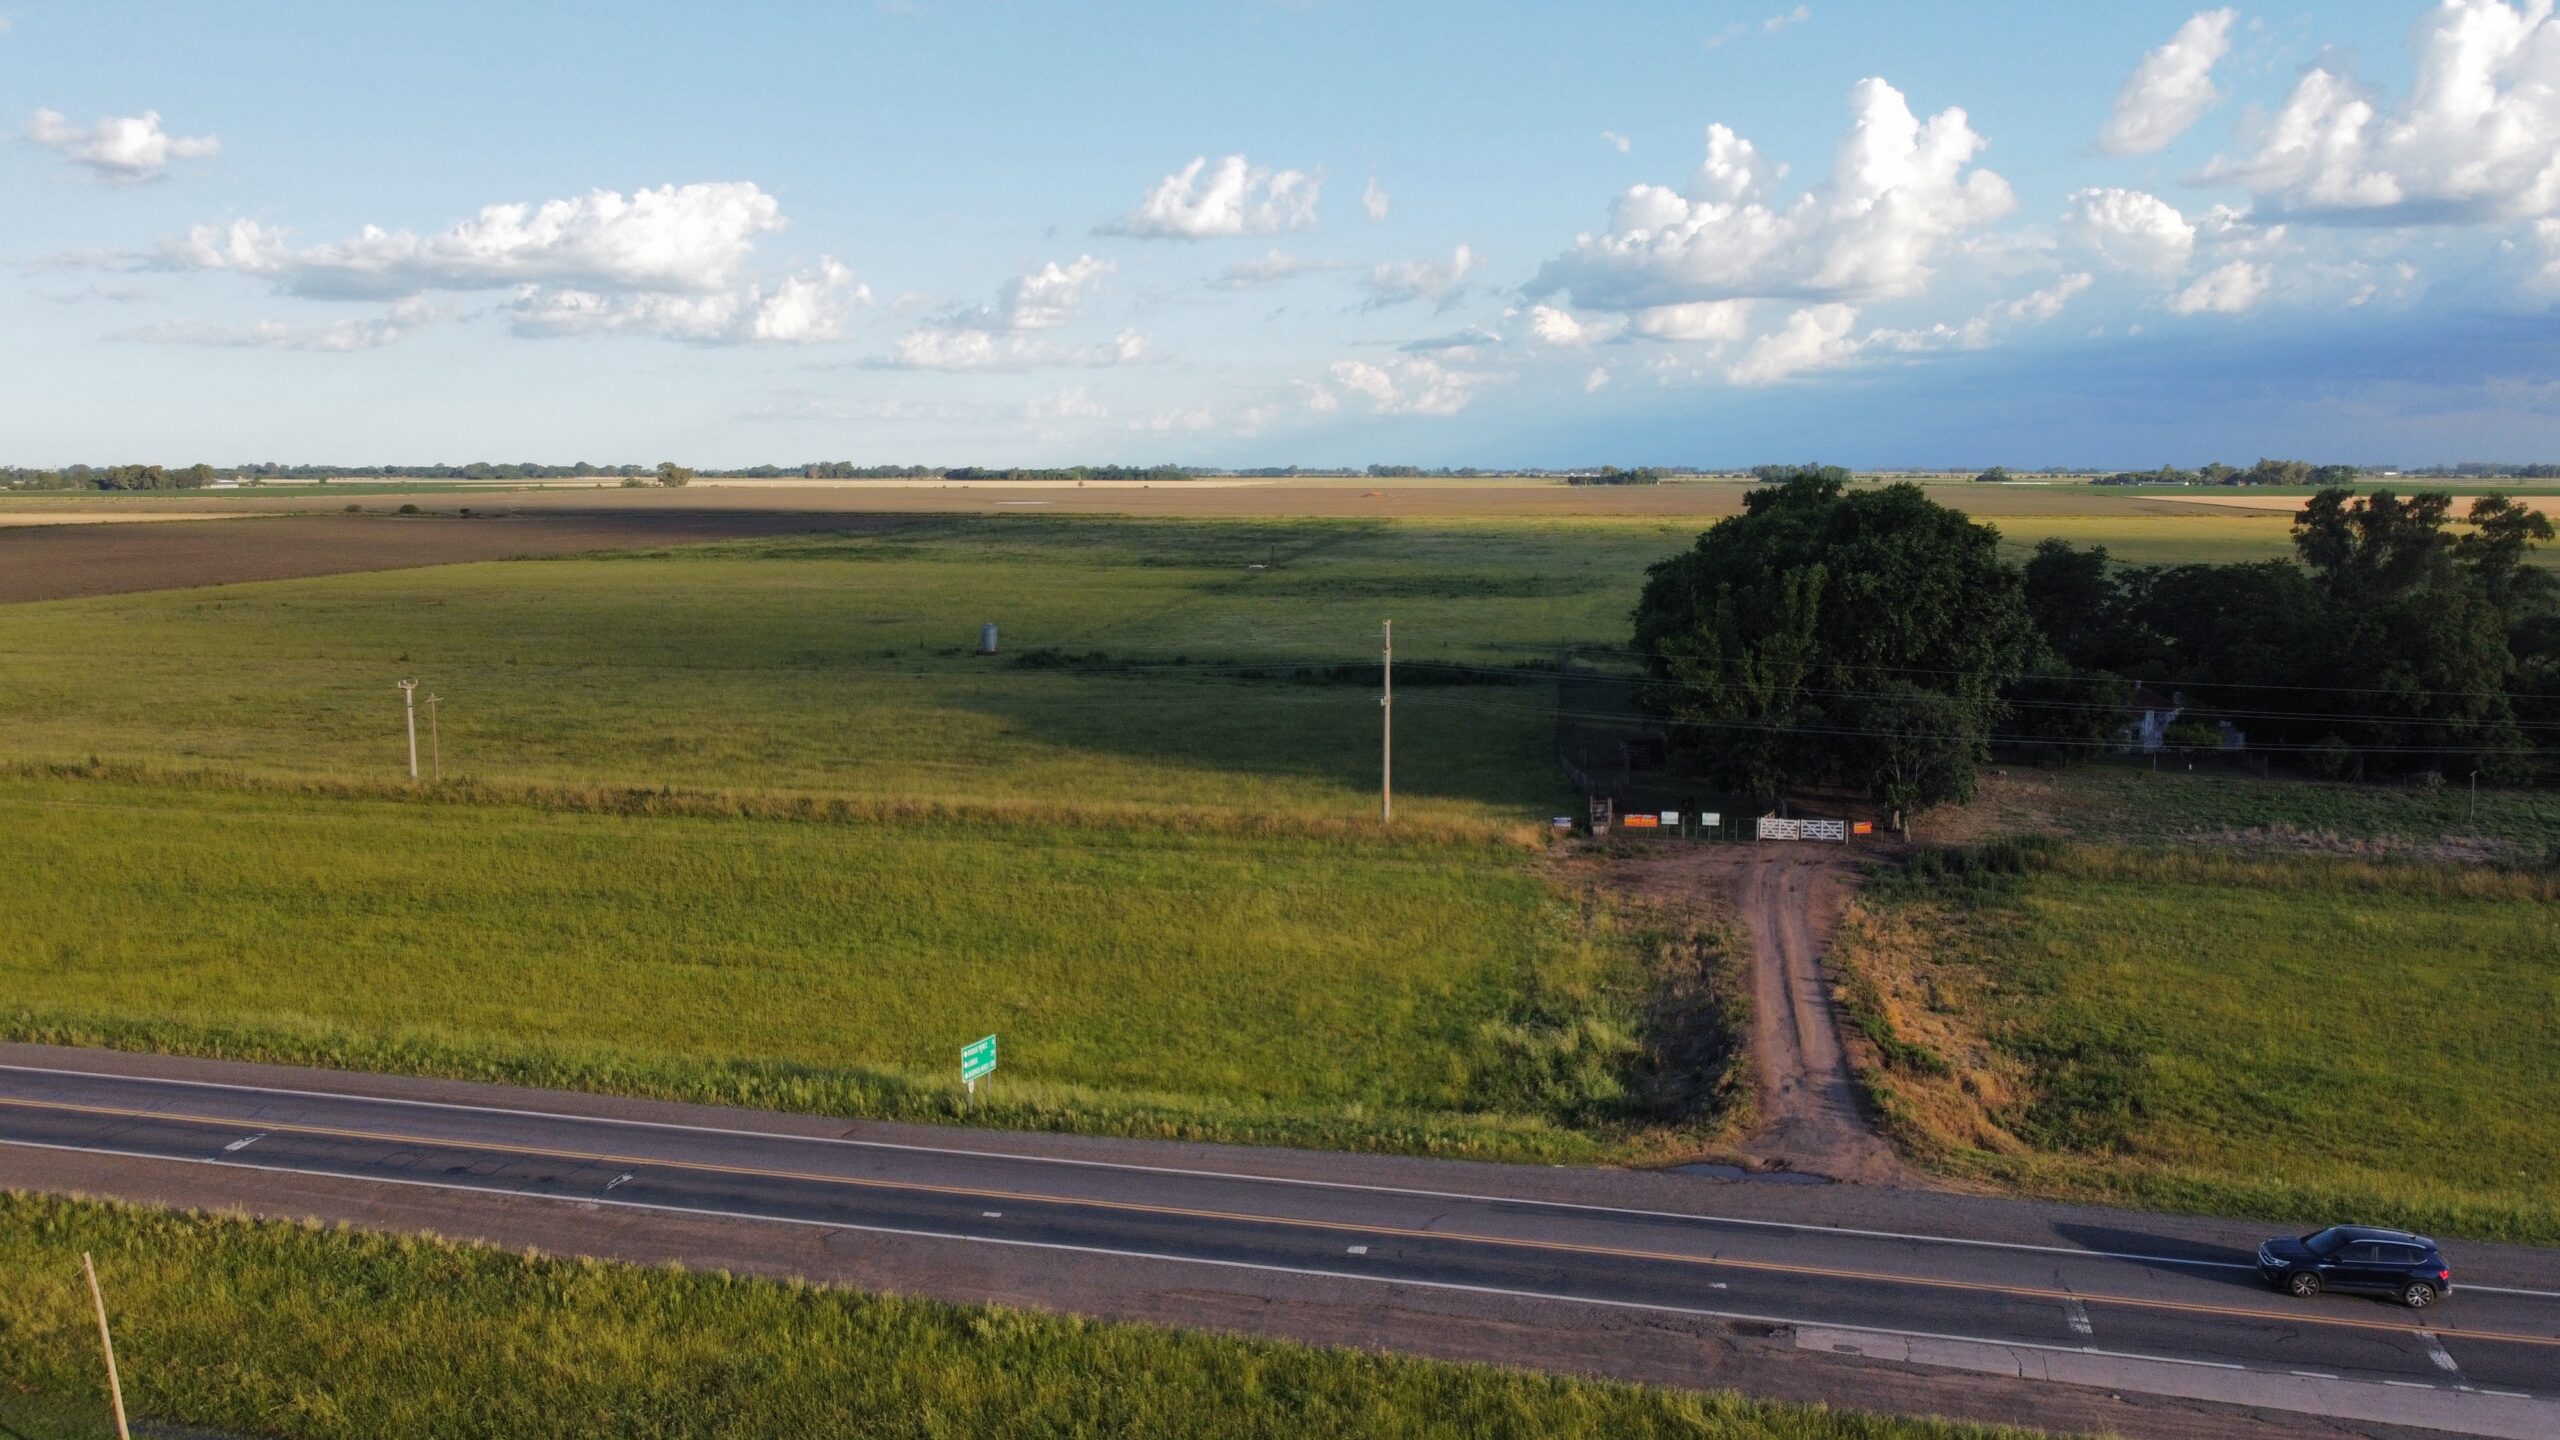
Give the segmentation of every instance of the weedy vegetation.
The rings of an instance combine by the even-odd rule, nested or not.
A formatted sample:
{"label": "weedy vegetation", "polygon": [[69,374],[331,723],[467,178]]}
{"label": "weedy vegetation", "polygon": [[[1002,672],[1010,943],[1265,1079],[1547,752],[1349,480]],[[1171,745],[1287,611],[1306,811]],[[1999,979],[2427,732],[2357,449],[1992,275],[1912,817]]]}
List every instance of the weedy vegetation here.
{"label": "weedy vegetation", "polygon": [[[78,1256],[94,1251],[114,1308],[128,1397],[142,1418],[240,1435],[315,1440],[508,1436],[520,1440],[647,1435],[677,1440],[794,1435],[1256,1437],[1677,1436],[1690,1440],[1993,1440],[2028,1432],[1881,1417],[1416,1359],[836,1290],[721,1274],[540,1258],[478,1246],[0,1194],[0,1414],[74,1416],[84,1400],[103,1416],[102,1376]],[[90,1440],[93,1428],[41,1433]]]}
{"label": "weedy vegetation", "polygon": [[2260,1215],[2312,1223],[2346,1216],[2483,1238],[2560,1242],[2560,1132],[2549,1120],[2560,1101],[2560,877],[2541,871],[2394,861],[2123,849],[2016,840],[1921,856],[1904,873],[1879,876],[1852,908],[1836,951],[1861,1029],[1860,1067],[1881,1116],[1906,1147],[1946,1170],[2045,1193],[2196,1212]]}

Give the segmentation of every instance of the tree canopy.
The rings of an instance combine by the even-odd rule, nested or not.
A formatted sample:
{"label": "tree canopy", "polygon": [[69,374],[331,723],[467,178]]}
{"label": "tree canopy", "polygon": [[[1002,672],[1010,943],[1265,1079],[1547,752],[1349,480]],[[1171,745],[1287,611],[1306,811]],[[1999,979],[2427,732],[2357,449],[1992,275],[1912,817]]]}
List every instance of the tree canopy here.
{"label": "tree canopy", "polygon": [[2491,778],[2520,779],[2560,740],[2560,584],[2531,561],[2534,548],[2554,538],[2551,519],[2502,495],[2476,499],[2457,535],[2449,496],[2330,488],[2308,499],[2292,526],[2297,561],[2118,569],[2101,549],[2080,550],[2058,540],[2041,544],[2026,568],[2027,607],[2060,662],[2079,675],[2141,680],[2184,691],[2196,715],[2228,718],[2263,749],[2296,752],[2333,773],[2480,771]]}
{"label": "tree canopy", "polygon": [[1997,557],[1997,532],[1935,502],[1908,483],[1850,493],[1837,472],[1807,466],[1745,496],[1745,513],[1714,524],[1687,552],[1652,567],[1635,615],[1635,643],[1655,677],[1650,697],[1719,783],[1759,799],[1776,800],[1789,786],[1853,785],[1877,794],[1906,816],[1934,804],[1969,798],[1995,726],[2010,713],[2002,692],[2019,678],[2035,647],[2020,574]]}

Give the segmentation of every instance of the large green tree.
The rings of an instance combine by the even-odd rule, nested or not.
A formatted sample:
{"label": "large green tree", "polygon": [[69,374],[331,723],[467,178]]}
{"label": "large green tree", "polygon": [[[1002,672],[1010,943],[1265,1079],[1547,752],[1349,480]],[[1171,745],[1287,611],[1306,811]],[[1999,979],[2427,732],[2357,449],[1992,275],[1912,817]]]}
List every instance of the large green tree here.
{"label": "large green tree", "polygon": [[1718,522],[1690,550],[1653,567],[1635,614],[1635,644],[1656,677],[1649,696],[1721,784],[1758,799],[1777,801],[1789,787],[1848,784],[1879,796],[1906,817],[1931,805],[1970,798],[1994,728],[2009,714],[2003,693],[2021,674],[2035,646],[2019,573],[1997,558],[1997,532],[1931,500],[1916,485],[1896,484],[1850,494],[1836,474],[1809,467],[1746,496],[1744,514]]}

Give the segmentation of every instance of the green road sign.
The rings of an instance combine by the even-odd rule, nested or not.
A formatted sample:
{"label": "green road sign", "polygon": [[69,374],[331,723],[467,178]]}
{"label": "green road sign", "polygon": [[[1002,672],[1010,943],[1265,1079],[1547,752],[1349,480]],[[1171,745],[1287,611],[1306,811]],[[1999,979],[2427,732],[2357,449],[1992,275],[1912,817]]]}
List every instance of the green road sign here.
{"label": "green road sign", "polygon": [[964,1047],[962,1051],[962,1077],[965,1082],[972,1082],[989,1074],[997,1068],[998,1052],[998,1038],[993,1034]]}

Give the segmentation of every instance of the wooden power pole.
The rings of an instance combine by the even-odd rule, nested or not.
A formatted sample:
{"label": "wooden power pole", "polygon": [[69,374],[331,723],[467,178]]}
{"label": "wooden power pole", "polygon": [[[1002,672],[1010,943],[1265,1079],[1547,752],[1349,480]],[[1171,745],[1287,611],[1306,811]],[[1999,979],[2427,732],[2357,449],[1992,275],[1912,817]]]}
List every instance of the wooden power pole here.
{"label": "wooden power pole", "polygon": [[83,1252],[83,1267],[88,1289],[92,1298],[99,1329],[116,1429],[119,1440],[131,1440],[109,1325],[107,1312],[91,1254]]}

